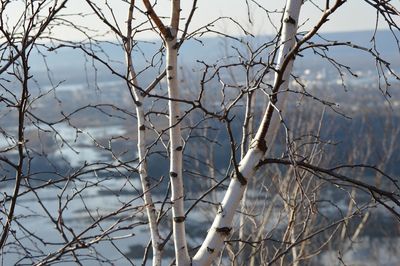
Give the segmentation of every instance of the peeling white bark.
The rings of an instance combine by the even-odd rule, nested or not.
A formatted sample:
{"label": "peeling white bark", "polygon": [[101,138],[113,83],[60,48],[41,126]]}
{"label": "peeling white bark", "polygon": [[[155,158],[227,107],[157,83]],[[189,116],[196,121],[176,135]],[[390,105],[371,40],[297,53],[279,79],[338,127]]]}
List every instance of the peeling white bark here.
{"label": "peeling white bark", "polygon": [[[223,245],[225,238],[229,235],[234,214],[239,204],[246,186],[246,183],[242,181],[237,176],[231,179],[230,184],[217,212],[216,217],[209,231],[205,240],[193,259],[192,265],[210,265],[214,259],[219,253]],[[288,83],[292,69],[293,61],[287,62],[286,57],[293,47],[295,43],[295,36],[297,29],[297,24],[302,0],[288,0],[283,21],[283,26],[277,65],[277,73],[275,77],[274,87],[276,91],[287,89]],[[279,119],[273,117],[274,109],[273,103],[270,102],[264,115],[254,140],[244,158],[240,161],[239,168],[239,173],[247,180],[253,177],[258,164],[263,157],[266,151],[266,146],[265,139],[269,131],[271,123],[271,119]]]}

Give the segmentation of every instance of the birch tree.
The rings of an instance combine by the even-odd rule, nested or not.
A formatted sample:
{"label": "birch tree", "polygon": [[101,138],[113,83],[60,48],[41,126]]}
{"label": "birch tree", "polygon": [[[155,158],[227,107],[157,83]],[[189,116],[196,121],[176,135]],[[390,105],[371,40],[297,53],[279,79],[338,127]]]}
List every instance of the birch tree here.
{"label": "birch tree", "polygon": [[323,24],[327,21],[329,16],[337,10],[345,1],[336,0],[332,6],[327,5],[321,18],[315,27],[311,30],[300,40],[296,40],[296,35],[299,15],[302,1],[292,1],[288,0],[286,6],[282,22],[283,22],[280,44],[280,48],[278,57],[275,77],[273,85],[272,93],[269,97],[269,102],[259,127],[248,151],[242,160],[237,165],[235,162],[235,170],[232,174],[232,178],[226,194],[219,207],[214,221],[209,231],[205,240],[196,254],[193,259],[193,265],[209,265],[221,249],[224,240],[229,234],[232,229],[231,224],[234,213],[240,201],[249,178],[253,176],[257,168],[260,164],[269,144],[266,143],[267,134],[273,135],[269,139],[273,137],[274,129],[270,127],[277,124],[273,120],[280,119],[279,115],[274,115],[275,109],[279,113],[281,109],[277,103],[278,101],[277,96],[280,90],[284,91],[287,90],[289,79],[292,69],[294,58],[300,47],[315,35]]}
{"label": "birch tree", "polygon": [[169,110],[169,131],[170,141],[169,145],[170,167],[171,193],[173,228],[173,233],[176,261],[176,265],[189,265],[190,260],[187,246],[185,226],[184,197],[182,169],[182,155],[183,147],[181,137],[180,123],[181,117],[178,100],[179,98],[178,73],[178,50],[179,46],[177,40],[181,8],[179,0],[175,0],[171,2],[171,13],[169,26],[165,26],[155,12],[149,1],[144,0],[143,3],[145,4],[148,14],[157,27],[163,39],[164,45],[166,49],[166,73],[168,84]]}
{"label": "birch tree", "polygon": [[[287,0],[283,11],[272,11],[256,1],[244,1],[250,23],[252,7],[262,10],[272,23],[271,15],[281,16],[276,36],[261,44],[250,44],[254,37],[240,20],[223,15],[193,30],[191,23],[199,4],[195,0],[187,11],[179,0],[169,1],[169,16],[163,16],[158,1],[122,1],[123,9],[117,8],[117,2],[84,1],[90,12],[68,12],[67,1],[25,1],[24,10],[16,25],[8,26],[7,13],[11,1],[2,1],[0,29],[4,36],[1,40],[0,86],[1,135],[5,141],[0,150],[1,184],[13,184],[12,194],[3,191],[1,201],[0,222],[3,228],[0,241],[5,264],[51,265],[61,262],[83,265],[89,261],[113,265],[121,263],[138,264],[137,253],[141,256],[143,265],[148,264],[149,250],[152,250],[152,264],[201,265],[221,264],[244,265],[299,264],[303,261],[310,262],[325,250],[346,249],[363,234],[378,205],[399,220],[400,198],[398,180],[382,171],[384,162],[377,167],[366,163],[373,152],[372,144],[357,149],[367,151],[358,164],[356,152],[351,152],[344,164],[336,163],[337,157],[324,155],[326,150],[333,154],[335,145],[323,139],[323,127],[335,132],[335,125],[324,123],[331,118],[327,110],[345,116],[328,97],[311,91],[293,67],[294,61],[311,52],[331,64],[344,84],[346,74],[358,76],[351,68],[329,56],[329,50],[344,46],[360,51],[376,61],[380,91],[385,98],[390,96],[390,82],[399,79],[394,67],[382,57],[376,44],[369,48],[349,42],[331,41],[319,35],[322,27],[347,4],[345,0],[328,1],[323,4],[298,0]],[[63,80],[55,82],[48,59],[66,50],[78,52],[84,58],[83,89],[62,94]],[[199,55],[195,69],[180,67],[185,42],[192,41],[201,43],[210,33],[223,39],[225,55],[211,62]],[[389,27],[396,43],[399,13],[393,3],[368,0],[369,4]],[[393,159],[398,132],[386,121],[385,161]],[[43,85],[31,69],[31,53],[40,54],[47,72],[48,85]],[[321,12],[314,25],[309,26],[302,17],[302,6],[311,3]],[[155,41],[143,41],[144,45],[160,45],[150,55],[139,46],[142,32],[152,32],[161,37]],[[77,41],[51,35],[60,26],[80,33],[83,39]],[[218,29],[217,23],[230,23],[246,36],[236,36]],[[49,226],[48,236],[32,226],[31,216]],[[95,17],[105,30],[92,29],[85,24],[87,17]],[[200,209],[213,218],[211,225],[194,220],[203,218]],[[253,200],[254,194],[244,197],[247,187],[266,198]],[[293,108],[298,94],[308,108]],[[242,201],[239,233],[235,233],[239,206]],[[344,195],[346,207],[342,207],[334,197]],[[44,160],[48,168],[35,170],[39,160]],[[110,76],[119,81],[111,84],[99,80]],[[79,160],[86,147],[96,151]],[[374,172],[374,182],[359,177]],[[122,52],[123,58],[116,57],[110,46]],[[112,126],[122,124],[123,130],[112,132]],[[142,250],[143,235],[148,236],[147,246]],[[173,256],[169,257],[169,247],[173,240]],[[324,215],[332,209],[336,210],[335,215]],[[164,172],[169,174],[169,182],[164,181]],[[49,191],[55,196],[49,204]],[[146,66],[139,66],[142,55]],[[224,161],[224,166],[217,165],[216,160]],[[164,160],[170,165],[162,169]],[[149,173],[159,170],[156,177]],[[223,150],[218,158],[213,154]],[[152,155],[159,156],[155,164]],[[72,71],[66,79],[73,79]],[[184,191],[184,183],[191,186]],[[332,192],[332,198],[324,196]]]}
{"label": "birch tree", "polygon": [[161,249],[162,242],[159,231],[157,221],[157,211],[154,205],[151,194],[151,183],[148,175],[146,153],[146,125],[144,111],[142,94],[138,89],[138,85],[135,72],[133,66],[131,50],[132,52],[132,25],[134,6],[134,1],[131,1],[128,13],[126,43],[125,42],[126,59],[128,75],[128,85],[134,96],[134,101],[136,106],[138,137],[137,148],[138,146],[139,171],[144,197],[144,201],[146,208],[152,244],[153,256],[153,265],[161,265],[161,255],[162,247]]}
{"label": "birch tree", "polygon": [[302,1],[288,1],[283,19],[282,36],[277,64],[277,73],[275,77],[273,93],[258,130],[245,156],[237,165],[228,189],[217,213],[213,224],[205,240],[193,260],[194,265],[209,265],[221,249],[225,238],[231,230],[231,225],[235,211],[242,197],[248,179],[253,176],[259,163],[267,149],[267,146],[265,138],[269,128],[277,99],[277,94],[280,88],[284,90],[288,84],[295,53],[290,51],[295,48],[295,37],[297,30],[297,25]]}

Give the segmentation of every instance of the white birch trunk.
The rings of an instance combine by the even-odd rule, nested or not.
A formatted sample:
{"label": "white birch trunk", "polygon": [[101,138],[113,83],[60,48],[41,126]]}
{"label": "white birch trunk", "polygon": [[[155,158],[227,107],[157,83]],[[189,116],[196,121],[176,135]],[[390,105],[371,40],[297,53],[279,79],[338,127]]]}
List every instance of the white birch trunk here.
{"label": "white birch trunk", "polygon": [[[147,170],[146,149],[146,141],[145,136],[146,131],[144,113],[142,105],[137,104],[136,109],[138,125],[137,130],[138,137],[138,141],[137,148],[138,146],[139,168],[139,173],[141,181],[144,201],[146,209],[149,225],[150,234],[152,242],[152,246],[153,256],[152,265],[157,266],[161,265],[162,245],[162,240],[160,236],[157,221],[157,212],[151,197],[151,185],[148,174]],[[137,99],[140,104],[143,100],[139,93],[136,95],[140,96]]]}
{"label": "white birch trunk", "polygon": [[175,248],[176,264],[179,265],[190,265],[190,259],[188,253],[186,238],[185,227],[184,197],[182,168],[182,152],[183,150],[181,137],[180,118],[179,102],[172,100],[179,98],[177,68],[178,68],[177,59],[176,33],[173,33],[174,39],[166,41],[167,55],[167,74],[168,86],[169,104],[169,124],[170,128],[169,132],[170,138],[170,169],[171,189],[172,193],[171,197],[173,221],[173,235]]}
{"label": "white birch trunk", "polygon": [[[153,260],[153,265],[156,266],[161,265],[161,248],[162,240],[159,233],[157,222],[157,212],[151,197],[151,185],[148,174],[147,170],[146,149],[146,140],[145,136],[146,130],[144,113],[143,106],[143,98],[133,86],[130,87],[135,98],[136,109],[137,119],[137,130],[138,140],[137,144],[138,152],[139,165],[138,169],[143,192],[143,198],[147,215],[149,226],[150,234],[152,242]],[[135,74],[131,65],[130,70],[130,80],[136,87],[137,85]],[[131,63],[129,57],[127,61]]]}
{"label": "white birch trunk", "polygon": [[147,0],[142,0],[145,6],[149,15],[160,32],[162,36],[167,55],[166,62],[166,70],[168,89],[169,103],[169,124],[170,148],[169,152],[170,158],[170,171],[171,191],[173,234],[175,253],[176,265],[190,265],[190,259],[187,247],[185,227],[184,196],[182,169],[182,154],[183,150],[181,136],[180,112],[178,99],[179,99],[178,69],[177,56],[178,49],[177,36],[179,27],[180,11],[180,0],[172,0],[171,5],[170,26],[166,27],[153,9],[151,3]]}
{"label": "white birch trunk", "polygon": [[166,65],[169,101],[169,115],[170,155],[170,166],[171,196],[173,221],[173,231],[176,265],[190,265],[190,259],[187,246],[185,227],[184,196],[182,169],[182,155],[183,149],[181,135],[181,131],[179,103],[174,99],[179,99],[178,68],[177,55],[178,57],[177,35],[179,26],[180,8],[180,0],[173,0],[171,7],[171,21],[169,31],[167,36],[165,36],[165,41],[167,53]]}
{"label": "white birch trunk", "polygon": [[[153,266],[157,266],[161,265],[162,245],[162,240],[159,233],[157,221],[157,212],[151,197],[151,185],[148,174],[147,169],[145,132],[146,132],[144,113],[143,108],[137,104],[136,109],[138,125],[138,132],[137,130],[138,137],[138,141],[137,148],[138,146],[139,168],[139,173],[141,181],[144,201],[146,208],[147,215],[149,224],[150,234],[152,242],[153,259],[152,262]],[[141,104],[143,99],[140,96],[137,99]]]}
{"label": "white birch trunk", "polygon": [[[261,123],[254,140],[244,158],[240,161],[239,168],[239,175],[232,178],[226,193],[217,212],[216,217],[209,231],[205,240],[193,259],[193,265],[210,265],[215,257],[219,254],[225,239],[229,234],[231,230],[231,225],[235,211],[239,204],[246,186],[246,180],[253,177],[258,164],[264,155],[267,149],[265,140],[274,110],[273,103],[269,102]],[[293,63],[293,59],[284,67],[285,58],[294,45],[298,19],[302,0],[288,0],[285,10],[280,46],[277,64],[277,73],[275,77],[274,88],[275,92],[287,89],[289,79]],[[284,72],[280,74],[282,67]]]}
{"label": "white birch trunk", "polygon": [[144,110],[143,102],[143,98],[140,92],[137,88],[138,86],[136,75],[133,65],[131,52],[132,48],[132,43],[131,39],[132,33],[132,26],[131,26],[133,15],[134,1],[131,1],[131,3],[128,14],[127,40],[125,44],[125,50],[126,60],[128,68],[129,86],[135,101],[137,118],[137,132],[138,140],[137,144],[139,164],[138,169],[143,192],[143,198],[147,215],[152,246],[153,255],[152,264],[154,266],[161,266],[162,248],[162,240],[160,236],[157,221],[157,212],[152,199],[151,192],[151,183],[147,172],[146,147],[146,130]]}

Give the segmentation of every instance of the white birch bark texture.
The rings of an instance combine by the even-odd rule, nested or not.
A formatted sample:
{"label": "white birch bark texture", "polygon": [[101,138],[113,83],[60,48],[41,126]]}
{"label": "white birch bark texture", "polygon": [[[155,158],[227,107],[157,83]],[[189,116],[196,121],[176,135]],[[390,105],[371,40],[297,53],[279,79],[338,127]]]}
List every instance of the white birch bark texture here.
{"label": "white birch bark texture", "polygon": [[173,223],[173,231],[176,265],[190,265],[190,260],[187,245],[185,227],[184,194],[182,170],[182,155],[183,149],[181,135],[179,102],[174,100],[179,99],[178,69],[177,54],[178,50],[177,39],[177,35],[179,26],[180,0],[173,0],[171,7],[171,20],[170,27],[168,32],[169,36],[165,36],[167,55],[166,65],[169,102],[169,115],[170,155],[170,169],[171,191],[171,195]]}
{"label": "white birch bark texture", "polygon": [[181,136],[179,102],[172,100],[179,98],[177,70],[177,58],[176,35],[173,40],[167,42],[166,46],[167,50],[167,72],[168,86],[169,104],[169,118],[170,152],[170,168],[171,190],[172,213],[173,217],[173,234],[176,259],[176,265],[189,265],[190,260],[189,258],[186,241],[185,224],[184,199],[182,168],[182,152],[183,150]]}
{"label": "white birch bark texture", "polygon": [[185,227],[184,196],[182,169],[182,155],[183,149],[181,136],[179,103],[177,100],[179,99],[178,66],[177,59],[178,51],[177,36],[179,27],[180,11],[180,0],[172,0],[171,5],[170,26],[166,27],[154,11],[152,6],[148,0],[142,0],[145,6],[148,14],[160,32],[164,41],[164,45],[166,49],[167,56],[166,61],[166,69],[168,92],[169,99],[168,103],[169,107],[169,114],[170,158],[170,169],[171,191],[173,234],[176,261],[176,265],[190,265],[190,259],[187,246]]}
{"label": "white birch bark texture", "polygon": [[162,242],[157,223],[157,212],[151,196],[151,184],[148,176],[146,154],[146,130],[143,100],[144,100],[138,88],[137,80],[133,65],[131,52],[132,50],[132,21],[133,17],[134,1],[132,0],[128,11],[127,32],[127,37],[125,45],[125,53],[128,70],[129,86],[135,101],[137,118],[137,132],[138,140],[137,144],[139,164],[138,168],[143,194],[143,198],[149,224],[149,228],[152,245],[153,256],[152,265],[157,266],[161,265],[162,250],[161,248]]}
{"label": "white birch bark texture", "polygon": [[[240,162],[238,167],[239,173],[236,173],[234,178],[232,178],[227,191],[219,207],[213,223],[205,239],[197,253],[193,258],[192,265],[198,266],[201,265],[210,265],[223,246],[225,238],[229,235],[234,214],[239,204],[246,186],[246,181],[254,176],[258,164],[264,155],[267,149],[265,141],[274,111],[276,102],[276,97],[272,96],[264,115],[255,137],[246,154]],[[281,36],[279,53],[277,61],[277,71],[275,76],[273,93],[287,89],[289,79],[293,64],[293,58],[289,62],[285,59],[294,46],[300,9],[302,4],[302,0],[288,0],[286,5]]]}
{"label": "white birch bark texture", "polygon": [[146,146],[146,137],[145,139],[146,131],[144,112],[141,104],[143,100],[139,93],[135,95],[138,95],[137,100],[136,108],[138,128],[138,145],[137,143],[139,162],[139,172],[143,193],[143,197],[149,224],[150,235],[152,242],[152,246],[153,256],[152,265],[157,266],[161,265],[162,248],[162,240],[160,236],[157,221],[157,211],[153,202],[151,194],[151,184],[148,176],[146,155],[147,151]]}

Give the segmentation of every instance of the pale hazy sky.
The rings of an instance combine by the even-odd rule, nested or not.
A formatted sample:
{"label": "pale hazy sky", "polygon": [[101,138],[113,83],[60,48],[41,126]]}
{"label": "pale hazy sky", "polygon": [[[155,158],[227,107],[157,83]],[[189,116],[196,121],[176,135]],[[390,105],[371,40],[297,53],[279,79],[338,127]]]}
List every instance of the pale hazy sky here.
{"label": "pale hazy sky", "polygon": [[[231,17],[239,22],[251,32],[255,34],[274,34],[274,29],[268,21],[265,13],[259,8],[253,8],[251,13],[253,22],[253,26],[248,22],[247,15],[246,0],[198,0],[198,7],[191,26],[191,30],[195,29],[216,18],[222,16]],[[348,0],[331,18],[331,20],[323,26],[322,31],[327,32],[348,31],[374,29],[375,24],[376,12],[363,0]],[[321,16],[321,11],[313,5],[311,1],[306,1],[302,9],[300,23],[305,23],[301,30],[307,30],[311,28],[313,23]],[[125,27],[124,22],[126,19],[128,5],[119,0],[108,0],[107,2],[111,5],[116,15],[116,19],[121,27]],[[70,0],[64,13],[71,14],[90,12],[89,8],[84,0]],[[83,25],[100,30],[104,30],[102,23],[94,16],[85,16],[80,18],[74,17],[75,21]],[[65,28],[60,28],[53,33],[57,36],[62,36],[63,39],[80,39],[83,35],[74,30]],[[269,10],[281,10],[286,2],[282,0],[258,0],[259,3]],[[231,23],[219,23],[215,25],[216,29],[236,35],[240,34],[240,30]],[[161,16],[168,16],[170,0],[159,0],[155,10]],[[182,0],[182,17],[186,18],[192,4],[191,0]],[[150,39],[158,36],[150,33],[141,34],[139,38]],[[313,3],[324,7],[326,0],[314,0]],[[279,22],[280,15],[276,15],[272,17],[275,23]],[[95,0],[94,2],[99,5],[104,5],[105,0]],[[379,29],[385,25],[381,19]],[[399,0],[395,4],[399,9]],[[142,1],[136,1],[140,6]],[[136,22],[141,21],[140,17]]]}

